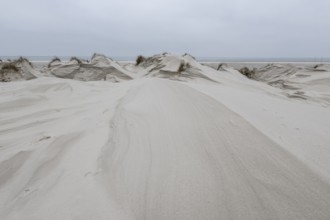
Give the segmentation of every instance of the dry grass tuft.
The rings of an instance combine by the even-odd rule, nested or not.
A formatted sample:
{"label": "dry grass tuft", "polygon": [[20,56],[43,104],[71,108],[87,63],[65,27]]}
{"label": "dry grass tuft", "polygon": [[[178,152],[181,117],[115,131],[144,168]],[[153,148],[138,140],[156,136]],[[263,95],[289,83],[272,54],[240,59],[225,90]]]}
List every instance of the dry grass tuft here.
{"label": "dry grass tuft", "polygon": [[252,78],[254,77],[256,69],[255,71],[255,69],[251,70],[249,68],[245,67],[243,69],[242,67],[239,71],[240,73],[251,79]]}
{"label": "dry grass tuft", "polygon": [[146,61],[146,58],[141,55],[139,55],[136,60],[136,65],[138,65]]}
{"label": "dry grass tuft", "polygon": [[14,62],[9,62],[11,63],[6,63],[2,66],[1,70],[12,70],[16,72],[20,71],[19,70],[16,66]]}

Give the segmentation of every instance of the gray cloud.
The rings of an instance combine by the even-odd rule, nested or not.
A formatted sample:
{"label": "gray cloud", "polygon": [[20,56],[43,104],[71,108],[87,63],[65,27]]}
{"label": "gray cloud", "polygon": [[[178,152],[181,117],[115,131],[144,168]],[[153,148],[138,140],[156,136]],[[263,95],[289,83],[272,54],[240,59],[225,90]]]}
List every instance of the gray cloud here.
{"label": "gray cloud", "polygon": [[1,3],[0,24],[1,29],[0,40],[0,55],[89,55],[94,52],[98,52],[113,56],[134,56],[138,54],[150,55],[166,51],[174,53],[180,53],[189,52],[196,56],[235,57],[330,57],[330,15],[328,11],[330,4],[329,0],[267,0],[216,0],[191,1],[185,0],[124,0],[120,1],[106,0],[60,0],[56,1],[40,0],[8,0]]}

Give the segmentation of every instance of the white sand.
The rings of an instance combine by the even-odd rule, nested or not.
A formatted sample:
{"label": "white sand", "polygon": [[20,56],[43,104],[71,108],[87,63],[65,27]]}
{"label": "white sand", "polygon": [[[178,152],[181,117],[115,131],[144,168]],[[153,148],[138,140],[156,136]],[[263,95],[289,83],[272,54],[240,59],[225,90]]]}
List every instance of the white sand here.
{"label": "white sand", "polygon": [[[191,56],[177,57],[168,55],[157,56],[138,66],[131,64],[120,65],[115,62],[98,57],[90,64],[79,65],[74,63],[56,65],[37,74],[50,76],[27,81],[4,83],[0,85],[0,219],[127,219],[131,220],[184,219],[330,219],[330,133],[329,88],[313,81],[329,79],[329,71],[309,72],[311,76],[301,80],[289,80],[281,74],[281,79],[289,83],[294,82],[299,91],[305,92],[304,99],[287,96],[292,90],[272,87],[265,83],[247,79],[232,68],[226,66],[221,72],[199,64]],[[95,80],[94,69],[99,71],[98,76],[110,80],[85,82],[56,78],[54,74],[81,80]],[[180,74],[175,71],[183,63],[186,69]]]}

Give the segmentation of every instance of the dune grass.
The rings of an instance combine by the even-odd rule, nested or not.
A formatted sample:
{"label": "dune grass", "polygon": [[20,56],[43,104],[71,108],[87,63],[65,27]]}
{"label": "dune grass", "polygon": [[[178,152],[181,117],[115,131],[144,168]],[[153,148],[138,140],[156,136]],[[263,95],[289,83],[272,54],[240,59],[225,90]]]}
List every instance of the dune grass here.
{"label": "dune grass", "polygon": [[241,68],[239,71],[240,73],[248,78],[250,78],[250,79],[254,77],[255,73],[255,70],[254,69],[250,70],[249,68],[245,67]]}
{"label": "dune grass", "polygon": [[9,62],[11,63],[6,63],[2,66],[1,70],[11,70],[15,72],[18,72],[19,70],[16,66],[14,62]]}
{"label": "dune grass", "polygon": [[142,64],[141,63],[146,61],[146,58],[144,56],[140,55],[139,55],[136,60],[136,65]]}

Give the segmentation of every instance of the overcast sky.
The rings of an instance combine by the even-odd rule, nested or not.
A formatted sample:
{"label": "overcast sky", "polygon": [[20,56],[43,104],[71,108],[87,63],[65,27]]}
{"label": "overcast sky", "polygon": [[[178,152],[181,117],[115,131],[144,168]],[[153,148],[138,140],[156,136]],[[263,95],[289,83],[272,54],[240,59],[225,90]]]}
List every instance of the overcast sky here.
{"label": "overcast sky", "polygon": [[115,0],[0,0],[0,55],[22,55],[26,56],[49,55],[74,55],[81,56],[90,55],[95,52],[101,53],[111,56],[134,56],[140,54],[149,55],[165,52],[180,54],[186,52],[199,57],[300,57],[330,57],[330,0],[324,0]]}

